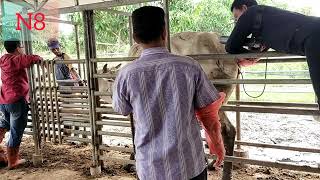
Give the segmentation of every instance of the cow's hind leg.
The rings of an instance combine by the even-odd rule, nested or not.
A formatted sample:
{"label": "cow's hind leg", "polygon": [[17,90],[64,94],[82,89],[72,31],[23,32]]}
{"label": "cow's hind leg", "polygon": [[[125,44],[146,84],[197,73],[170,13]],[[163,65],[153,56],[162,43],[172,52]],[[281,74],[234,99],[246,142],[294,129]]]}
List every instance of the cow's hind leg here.
{"label": "cow's hind leg", "polygon": [[[224,111],[220,116],[221,118],[221,122],[222,134],[227,156],[233,156],[235,139],[236,134],[236,130],[234,126],[231,123],[225,113]],[[228,180],[231,179],[232,175],[232,162],[225,162],[223,168],[223,175],[222,179],[224,180]]]}
{"label": "cow's hind leg", "polygon": [[[227,156],[233,156],[234,149],[234,145],[236,133],[236,129],[235,128],[231,123],[225,113],[226,112],[221,112],[220,115],[221,123],[221,127],[222,131],[221,131]],[[223,175],[222,179],[224,180],[228,180],[231,179],[232,175],[232,162],[225,162],[223,168]],[[208,167],[209,170],[213,170],[214,168],[213,166],[214,162],[213,162],[209,164]]]}

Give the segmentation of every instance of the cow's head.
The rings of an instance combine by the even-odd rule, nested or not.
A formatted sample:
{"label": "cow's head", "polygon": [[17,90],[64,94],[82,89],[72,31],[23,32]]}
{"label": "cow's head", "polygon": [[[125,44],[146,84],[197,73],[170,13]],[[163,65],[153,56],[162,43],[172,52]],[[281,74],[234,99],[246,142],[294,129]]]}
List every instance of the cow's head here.
{"label": "cow's head", "polygon": [[102,73],[105,74],[117,74],[118,70],[119,71],[122,64],[121,63],[114,67],[108,68],[108,64],[107,63],[103,66]]}
{"label": "cow's head", "polygon": [[[99,91],[103,92],[107,92],[111,93],[113,92],[112,90],[115,79],[113,78],[99,78]],[[109,68],[108,65],[109,64],[105,64],[102,69],[98,71],[99,74],[103,74],[116,75],[120,69],[120,68],[122,64],[121,63],[117,65],[117,66]],[[112,98],[109,96],[102,96],[101,98],[108,103],[112,103]]]}

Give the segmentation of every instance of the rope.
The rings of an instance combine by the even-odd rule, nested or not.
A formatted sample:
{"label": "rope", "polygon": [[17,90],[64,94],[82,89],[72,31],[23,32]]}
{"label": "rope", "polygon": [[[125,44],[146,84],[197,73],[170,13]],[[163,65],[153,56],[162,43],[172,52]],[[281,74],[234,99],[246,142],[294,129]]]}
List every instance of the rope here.
{"label": "rope", "polygon": [[[251,98],[256,98],[254,99],[259,98],[265,93],[266,88],[266,84],[265,83],[262,91],[258,96],[256,96],[250,95],[247,91],[245,87],[245,84],[243,84],[243,87],[245,94]],[[267,78],[268,64],[267,60],[268,62],[268,58],[266,59],[265,68],[265,73],[264,77],[266,81]],[[243,74],[241,71],[239,71],[242,79],[244,79]]]}

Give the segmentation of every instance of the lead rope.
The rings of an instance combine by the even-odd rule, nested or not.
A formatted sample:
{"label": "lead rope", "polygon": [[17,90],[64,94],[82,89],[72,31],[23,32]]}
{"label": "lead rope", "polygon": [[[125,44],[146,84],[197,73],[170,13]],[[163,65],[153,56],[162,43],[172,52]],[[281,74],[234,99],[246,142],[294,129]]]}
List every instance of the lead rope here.
{"label": "lead rope", "polygon": [[[265,82],[263,89],[261,93],[257,96],[250,95],[247,91],[245,87],[245,84],[243,84],[243,87],[245,94],[251,98],[256,98],[254,99],[261,97],[265,92],[266,88],[266,84]],[[267,57],[265,65],[265,73],[264,77],[266,81],[267,78],[268,62],[268,57]],[[239,70],[240,76],[241,74],[241,79],[244,79],[243,72],[242,74],[241,70]]]}

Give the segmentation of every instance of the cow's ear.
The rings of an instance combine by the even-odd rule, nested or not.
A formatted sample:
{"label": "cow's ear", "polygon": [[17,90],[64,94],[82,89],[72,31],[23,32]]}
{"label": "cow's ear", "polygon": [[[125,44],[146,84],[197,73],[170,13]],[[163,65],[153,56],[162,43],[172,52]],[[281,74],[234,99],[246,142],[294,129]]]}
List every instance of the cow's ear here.
{"label": "cow's ear", "polygon": [[105,64],[103,67],[103,73],[107,73],[108,71],[108,64]]}
{"label": "cow's ear", "polygon": [[121,63],[119,64],[114,68],[119,69],[120,68],[122,64]]}

